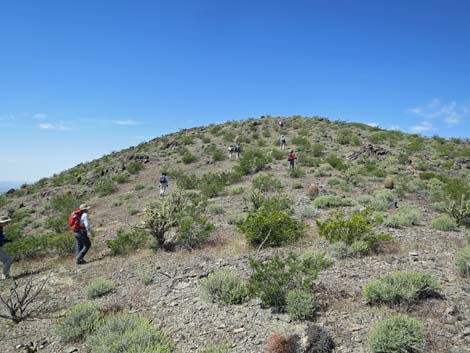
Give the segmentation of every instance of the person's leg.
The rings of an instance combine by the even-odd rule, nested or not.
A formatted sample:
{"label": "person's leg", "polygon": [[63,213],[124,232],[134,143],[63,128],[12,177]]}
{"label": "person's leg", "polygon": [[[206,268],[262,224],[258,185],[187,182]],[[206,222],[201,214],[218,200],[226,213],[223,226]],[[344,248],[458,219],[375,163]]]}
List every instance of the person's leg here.
{"label": "person's leg", "polygon": [[76,256],[77,263],[80,263],[84,261],[83,258],[85,256],[89,249],[91,245],[91,243],[85,231],[80,231],[82,232],[77,232],[73,234],[76,235],[77,241],[77,258]]}
{"label": "person's leg", "polygon": [[162,196],[164,191],[163,190],[163,185],[161,182],[159,185],[159,195]]}
{"label": "person's leg", "polygon": [[76,248],[76,259],[78,263],[79,261],[79,255],[81,252],[84,246],[82,241],[81,234],[80,232],[74,232],[73,234],[77,241]]}
{"label": "person's leg", "polygon": [[13,261],[12,257],[4,251],[4,250],[0,248],[0,260],[3,264],[3,274],[2,278],[7,279],[5,278],[9,278],[9,274],[11,265]]}

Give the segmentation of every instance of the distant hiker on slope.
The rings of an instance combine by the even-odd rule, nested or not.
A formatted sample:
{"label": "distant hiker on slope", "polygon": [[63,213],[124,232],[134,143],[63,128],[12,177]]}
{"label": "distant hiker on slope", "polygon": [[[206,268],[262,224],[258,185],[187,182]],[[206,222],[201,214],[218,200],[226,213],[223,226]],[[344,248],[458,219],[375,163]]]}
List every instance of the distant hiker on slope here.
{"label": "distant hiker on slope", "polygon": [[237,143],[234,148],[234,149],[236,160],[239,160],[240,156],[241,148],[239,143]]}
{"label": "distant hiker on slope", "polygon": [[159,186],[160,196],[164,196],[165,192],[168,187],[168,178],[166,174],[167,173],[162,173],[162,174],[159,180]]}
{"label": "distant hiker on slope", "polygon": [[279,127],[282,129],[284,126],[284,122],[285,121],[281,120],[279,122]]}
{"label": "distant hiker on slope", "polygon": [[283,150],[285,149],[286,139],[284,135],[281,135],[280,140],[280,149]]}
{"label": "distant hiker on slope", "polygon": [[291,150],[288,154],[288,159],[287,157],[288,163],[288,167],[289,169],[293,169],[294,167],[295,161],[297,158],[296,154],[294,150]]}
{"label": "distant hiker on slope", "polygon": [[90,248],[91,246],[91,242],[88,236],[88,232],[94,237],[94,233],[89,223],[88,218],[88,214],[89,206],[85,204],[82,204],[79,209],[73,211],[69,218],[69,224],[77,241],[76,258],[76,263],[80,265],[86,263],[84,257]]}
{"label": "distant hiker on slope", "polygon": [[0,260],[3,264],[3,271],[1,277],[2,280],[7,280],[10,276],[9,272],[11,265],[13,261],[12,257],[3,250],[2,247],[5,243],[9,242],[9,240],[5,238],[4,231],[3,233],[3,228],[7,226],[11,220],[7,217],[6,216],[2,216],[1,218],[0,216]]}

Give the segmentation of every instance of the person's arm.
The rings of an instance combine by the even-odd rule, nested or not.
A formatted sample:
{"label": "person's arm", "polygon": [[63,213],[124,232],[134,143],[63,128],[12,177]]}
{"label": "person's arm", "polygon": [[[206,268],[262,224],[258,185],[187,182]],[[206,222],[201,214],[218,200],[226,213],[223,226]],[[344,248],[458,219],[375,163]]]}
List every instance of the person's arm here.
{"label": "person's arm", "polygon": [[93,229],[92,229],[88,219],[88,215],[87,213],[83,213],[82,217],[82,221],[83,225],[87,231],[88,232],[94,236],[94,234]]}

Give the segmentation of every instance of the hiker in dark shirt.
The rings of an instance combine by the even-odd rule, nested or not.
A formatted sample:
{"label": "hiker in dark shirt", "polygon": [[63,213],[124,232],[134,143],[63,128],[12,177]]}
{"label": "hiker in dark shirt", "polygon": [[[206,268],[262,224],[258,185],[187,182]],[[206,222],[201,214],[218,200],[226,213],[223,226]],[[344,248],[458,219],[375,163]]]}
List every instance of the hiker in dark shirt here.
{"label": "hiker in dark shirt", "polygon": [[10,276],[9,271],[10,273],[10,268],[13,261],[12,257],[2,249],[2,247],[5,243],[9,242],[5,237],[4,233],[3,228],[7,226],[11,220],[7,217],[6,216],[2,216],[1,218],[0,216],[0,260],[3,264],[3,272],[0,279],[4,280],[8,279]]}

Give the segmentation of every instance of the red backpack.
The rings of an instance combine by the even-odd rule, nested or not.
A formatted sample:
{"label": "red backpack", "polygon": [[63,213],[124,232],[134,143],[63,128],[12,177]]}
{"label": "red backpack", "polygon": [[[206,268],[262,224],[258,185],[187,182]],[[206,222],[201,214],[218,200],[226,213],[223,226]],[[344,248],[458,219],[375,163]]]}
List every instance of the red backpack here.
{"label": "red backpack", "polygon": [[80,222],[82,214],[82,211],[78,209],[76,210],[74,210],[70,215],[68,221],[68,223],[73,231],[79,231],[84,229],[84,227],[80,226]]}

